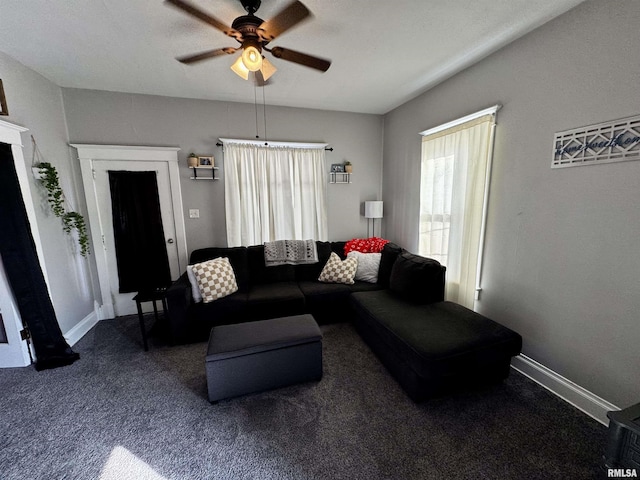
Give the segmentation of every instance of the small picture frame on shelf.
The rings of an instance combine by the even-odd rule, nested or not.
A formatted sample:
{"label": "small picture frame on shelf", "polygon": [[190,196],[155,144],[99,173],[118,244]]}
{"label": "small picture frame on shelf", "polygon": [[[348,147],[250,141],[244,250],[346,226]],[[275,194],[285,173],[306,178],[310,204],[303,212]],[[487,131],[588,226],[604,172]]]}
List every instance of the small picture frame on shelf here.
{"label": "small picture frame on shelf", "polygon": [[9,115],[5,96],[2,81],[0,78],[0,115],[7,116]]}
{"label": "small picture frame on shelf", "polygon": [[342,164],[332,164],[331,167],[331,173],[344,173],[344,165]]}
{"label": "small picture frame on shelf", "polygon": [[199,156],[198,159],[198,166],[205,167],[213,167],[214,165],[214,157],[212,156]]}

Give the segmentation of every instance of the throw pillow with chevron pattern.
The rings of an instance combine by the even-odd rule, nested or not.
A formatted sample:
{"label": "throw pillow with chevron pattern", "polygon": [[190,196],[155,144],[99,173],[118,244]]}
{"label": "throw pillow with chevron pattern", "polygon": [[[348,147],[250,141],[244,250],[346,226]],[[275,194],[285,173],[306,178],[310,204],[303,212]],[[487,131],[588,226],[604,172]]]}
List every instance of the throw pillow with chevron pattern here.
{"label": "throw pillow with chevron pattern", "polygon": [[348,258],[343,261],[340,258],[336,253],[332,252],[329,259],[325,265],[318,279],[320,282],[331,283],[354,284],[354,279],[357,269],[358,262],[356,258]]}

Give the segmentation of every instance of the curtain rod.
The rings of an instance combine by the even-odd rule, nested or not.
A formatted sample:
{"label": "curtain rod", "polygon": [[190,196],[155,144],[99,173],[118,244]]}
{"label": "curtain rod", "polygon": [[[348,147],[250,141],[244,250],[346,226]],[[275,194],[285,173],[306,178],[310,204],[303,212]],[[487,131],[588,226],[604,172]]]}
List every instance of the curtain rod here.
{"label": "curtain rod", "polygon": [[423,136],[431,135],[462,124],[481,117],[485,115],[495,115],[502,105],[498,104],[493,106],[457,119],[421,132],[419,134]]}
{"label": "curtain rod", "polygon": [[220,138],[216,145],[216,146],[221,147],[223,146],[225,141],[232,143],[244,143],[257,145],[278,146],[294,146],[300,148],[319,147],[324,146],[324,151],[334,151],[333,147],[329,147],[328,144],[313,143],[291,142],[273,142],[257,140],[248,140]]}

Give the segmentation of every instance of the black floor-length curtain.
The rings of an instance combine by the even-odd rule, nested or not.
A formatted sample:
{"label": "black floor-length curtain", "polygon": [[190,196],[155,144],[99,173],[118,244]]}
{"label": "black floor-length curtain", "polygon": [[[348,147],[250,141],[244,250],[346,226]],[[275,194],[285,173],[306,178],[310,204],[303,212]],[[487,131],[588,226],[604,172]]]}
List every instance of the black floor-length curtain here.
{"label": "black floor-length curtain", "polygon": [[28,327],[36,356],[35,369],[40,370],[71,364],[80,357],[72,350],[62,335],[39,262],[17,175],[10,144],[0,143],[0,252],[6,275],[23,322]]}
{"label": "black floor-length curtain", "polygon": [[170,271],[161,216],[156,172],[109,171],[109,180],[112,206],[114,234],[119,282],[119,293],[149,291],[169,286],[171,280]]}

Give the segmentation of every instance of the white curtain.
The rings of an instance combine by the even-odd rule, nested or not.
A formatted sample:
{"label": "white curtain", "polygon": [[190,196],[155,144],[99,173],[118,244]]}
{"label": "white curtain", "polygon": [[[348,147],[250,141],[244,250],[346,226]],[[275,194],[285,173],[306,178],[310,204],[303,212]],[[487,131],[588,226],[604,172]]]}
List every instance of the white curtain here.
{"label": "white curtain", "polygon": [[324,146],[313,148],[278,146],[267,146],[248,143],[224,143],[225,202],[228,246],[262,245],[265,241],[284,240],[327,240],[326,185],[325,158]]}
{"label": "white curtain", "polygon": [[481,118],[423,138],[422,151],[420,203],[420,229],[419,254],[438,260],[447,267],[445,291],[446,299],[470,308],[474,306],[484,204],[488,163],[493,131],[494,115],[486,115]]}

